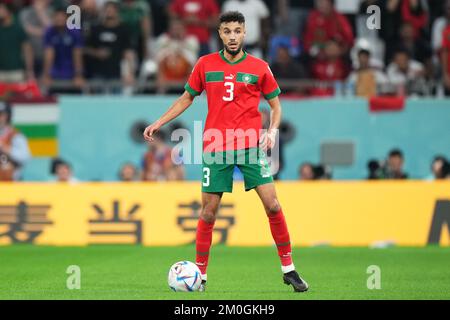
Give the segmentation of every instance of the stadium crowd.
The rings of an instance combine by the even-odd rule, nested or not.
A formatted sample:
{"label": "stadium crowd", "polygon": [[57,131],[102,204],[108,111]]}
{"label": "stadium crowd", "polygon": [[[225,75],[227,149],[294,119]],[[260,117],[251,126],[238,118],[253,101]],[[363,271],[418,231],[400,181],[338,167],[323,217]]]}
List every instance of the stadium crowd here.
{"label": "stadium crowd", "polygon": [[[178,92],[199,56],[215,51],[220,47],[215,29],[220,11],[239,10],[246,16],[246,51],[269,61],[285,92],[305,96],[341,94],[355,94],[361,96],[386,94],[450,95],[450,67],[448,50],[450,46],[450,1],[431,0],[165,0],[0,0],[0,83],[34,81],[47,93],[103,93],[121,93]],[[77,20],[66,9],[71,5],[78,5],[81,13],[80,29],[69,29],[65,22]],[[375,4],[380,8],[380,29],[369,29],[368,20],[374,12],[366,9]]]}

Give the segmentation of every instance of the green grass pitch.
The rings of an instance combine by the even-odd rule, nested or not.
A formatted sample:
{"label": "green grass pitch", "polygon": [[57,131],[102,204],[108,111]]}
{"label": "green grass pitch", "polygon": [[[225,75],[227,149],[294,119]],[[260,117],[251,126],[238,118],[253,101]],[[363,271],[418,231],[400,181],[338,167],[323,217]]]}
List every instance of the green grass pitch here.
{"label": "green grass pitch", "polygon": [[[207,292],[181,293],[172,292],[167,285],[167,273],[172,263],[181,260],[194,260],[194,246],[166,247],[117,246],[61,247],[51,247],[14,245],[0,248],[0,299],[186,299],[242,299],[246,300],[309,299],[450,299],[450,248],[440,247],[413,248],[397,247],[384,249],[323,247],[295,248],[293,254],[297,268],[310,285],[308,293],[293,293],[292,288],[283,284],[275,247],[241,247],[213,246],[208,273],[208,283]],[[78,265],[81,269],[81,290],[70,290],[66,288],[66,281],[69,276],[66,272],[68,265]],[[367,289],[367,267],[374,264],[381,268],[381,290],[371,290]]]}

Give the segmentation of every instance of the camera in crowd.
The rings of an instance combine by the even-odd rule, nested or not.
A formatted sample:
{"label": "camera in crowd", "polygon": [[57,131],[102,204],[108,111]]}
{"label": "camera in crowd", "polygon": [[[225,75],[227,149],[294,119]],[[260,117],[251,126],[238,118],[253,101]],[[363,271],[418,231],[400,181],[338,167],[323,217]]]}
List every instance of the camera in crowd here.
{"label": "camera in crowd", "polygon": [[302,164],[301,163],[299,170],[299,176],[300,180],[331,180],[332,178],[332,172],[330,167],[321,164],[315,165],[311,163],[307,162],[306,162]]}

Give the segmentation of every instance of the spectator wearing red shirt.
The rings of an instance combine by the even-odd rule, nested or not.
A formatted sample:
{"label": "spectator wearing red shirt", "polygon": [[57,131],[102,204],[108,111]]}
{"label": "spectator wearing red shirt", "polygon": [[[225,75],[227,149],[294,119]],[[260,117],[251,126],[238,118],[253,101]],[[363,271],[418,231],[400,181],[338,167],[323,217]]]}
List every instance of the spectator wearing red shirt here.
{"label": "spectator wearing red shirt", "polygon": [[446,96],[450,96],[450,25],[447,25],[443,32],[442,53],[442,68],[444,84],[445,92]]}
{"label": "spectator wearing red shirt", "polygon": [[421,0],[403,0],[401,9],[402,19],[404,23],[410,23],[414,28],[414,35],[416,39],[421,36],[428,22],[428,12],[426,2]]}
{"label": "spectator wearing red shirt", "polygon": [[319,53],[323,53],[323,50],[327,41],[332,40],[337,41],[344,51],[347,52],[353,45],[354,37],[351,25],[346,17],[336,11],[331,0],[316,0],[316,9],[312,10],[308,17],[304,37],[304,49],[312,56],[317,56]]}
{"label": "spectator wearing red shirt", "polygon": [[209,44],[210,36],[210,30],[216,27],[220,10],[216,0],[174,0],[169,7],[169,11],[171,18],[179,18],[185,25],[187,34],[196,36],[200,44],[200,56],[204,55],[210,52]]}
{"label": "spectator wearing red shirt", "polygon": [[[337,42],[333,40],[331,40],[326,43],[324,51],[324,57],[315,59],[314,63],[312,64],[311,73],[314,79],[322,81],[343,81],[348,76],[349,70],[342,56],[342,50]],[[313,95],[334,95],[334,88],[328,88],[317,88],[313,90]]]}

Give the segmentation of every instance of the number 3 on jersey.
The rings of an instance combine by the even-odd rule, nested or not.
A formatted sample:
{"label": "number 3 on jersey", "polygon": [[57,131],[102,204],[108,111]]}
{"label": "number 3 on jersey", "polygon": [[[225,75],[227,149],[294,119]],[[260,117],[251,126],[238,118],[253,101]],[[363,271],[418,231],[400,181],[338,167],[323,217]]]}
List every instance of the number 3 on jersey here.
{"label": "number 3 on jersey", "polygon": [[203,181],[203,186],[208,187],[210,184],[210,168],[206,167],[204,167],[203,170],[204,177],[205,181]]}
{"label": "number 3 on jersey", "polygon": [[234,97],[234,83],[232,82],[225,82],[224,85],[226,88],[226,94],[227,92],[228,96],[223,96],[223,100],[226,101],[233,101]]}

